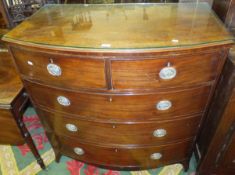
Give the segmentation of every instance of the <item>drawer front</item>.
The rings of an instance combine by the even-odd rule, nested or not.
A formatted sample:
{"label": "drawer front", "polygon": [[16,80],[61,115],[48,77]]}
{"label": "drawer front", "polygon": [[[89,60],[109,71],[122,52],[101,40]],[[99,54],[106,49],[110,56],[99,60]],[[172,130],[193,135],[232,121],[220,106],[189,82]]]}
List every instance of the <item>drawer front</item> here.
{"label": "drawer front", "polygon": [[16,122],[13,117],[10,111],[4,109],[0,109],[0,122],[1,126],[0,139],[0,144],[6,144],[17,145],[25,143],[25,142],[16,123]]}
{"label": "drawer front", "polygon": [[69,91],[66,91],[39,85],[38,84],[30,83],[25,81],[25,85],[31,96],[34,102],[39,105],[59,111],[78,115],[83,116],[86,118],[101,119],[109,120],[112,118],[113,121],[118,120],[129,120],[127,121],[154,119],[154,120],[172,118],[172,117],[196,113],[200,113],[204,111],[210,89],[210,86],[203,87],[176,92],[172,92],[168,91],[164,93],[160,93],[145,95],[122,95],[118,96],[87,94],[77,93]]}
{"label": "drawer front", "polygon": [[76,159],[86,162],[94,164],[105,165],[111,167],[154,167],[167,164],[174,163],[181,160],[188,158],[192,144],[191,140],[174,144],[161,146],[149,147],[128,147],[126,148],[104,147],[93,144],[88,144],[80,143],[73,139],[73,142],[71,142],[71,138],[61,137],[59,139],[62,145],[62,151],[64,154]]}
{"label": "drawer front", "polygon": [[219,57],[216,55],[209,54],[203,53],[205,54],[194,56],[187,56],[180,58],[161,58],[153,60],[127,61],[112,61],[112,79],[113,85],[115,89],[144,89],[159,88],[174,87],[201,84],[209,81],[214,80],[217,75],[217,68],[220,62]]}
{"label": "drawer front", "polygon": [[39,110],[43,120],[47,122],[54,131],[59,135],[63,135],[68,136],[89,142],[98,143],[101,139],[104,144],[114,144],[112,145],[125,144],[129,145],[140,144],[144,145],[162,144],[168,142],[174,142],[181,139],[193,138],[196,134],[198,129],[201,116],[197,116],[174,120],[162,122],[140,123],[132,123],[128,124],[120,123],[103,123],[76,119],[66,114],[48,112],[48,111]]}
{"label": "drawer front", "polygon": [[22,75],[26,76],[26,78],[37,80],[39,82],[46,84],[54,85],[60,87],[77,89],[78,88],[98,88],[102,89],[106,88],[105,76],[104,69],[104,60],[92,60],[76,58],[68,55],[64,56],[60,55],[52,55],[44,53],[38,53],[12,47],[11,50],[19,70]]}

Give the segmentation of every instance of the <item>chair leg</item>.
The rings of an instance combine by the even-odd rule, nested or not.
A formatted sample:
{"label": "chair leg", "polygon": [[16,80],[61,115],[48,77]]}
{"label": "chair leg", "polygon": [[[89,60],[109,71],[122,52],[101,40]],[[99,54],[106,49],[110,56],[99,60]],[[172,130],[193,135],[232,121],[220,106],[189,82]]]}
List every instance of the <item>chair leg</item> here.
{"label": "chair leg", "polygon": [[[38,151],[30,134],[22,120],[20,119],[19,123],[21,132],[22,132],[23,136],[31,151],[36,159],[38,164],[39,164],[42,169],[45,169],[46,168],[44,163],[39,153],[38,152]],[[20,118],[19,116],[18,120]]]}
{"label": "chair leg", "polygon": [[44,169],[46,168],[44,163],[39,153],[31,136],[23,121],[23,115],[28,106],[30,102],[28,97],[26,93],[22,90],[15,103],[13,106],[12,113],[15,119],[23,137],[24,137],[25,142],[26,142],[31,150],[31,151],[36,159],[38,164],[39,164],[42,169]]}

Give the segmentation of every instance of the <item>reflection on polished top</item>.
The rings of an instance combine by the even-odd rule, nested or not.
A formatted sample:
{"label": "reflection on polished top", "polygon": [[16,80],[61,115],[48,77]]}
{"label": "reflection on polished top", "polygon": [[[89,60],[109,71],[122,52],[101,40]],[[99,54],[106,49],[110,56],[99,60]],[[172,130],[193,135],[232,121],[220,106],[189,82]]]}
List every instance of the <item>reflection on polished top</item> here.
{"label": "reflection on polished top", "polygon": [[209,45],[215,45],[219,43],[231,43],[233,38],[226,30],[206,3],[175,3],[170,4],[117,4],[75,5],[48,5],[41,9],[35,14],[10,32],[4,38],[4,40],[19,43],[24,45],[39,44],[43,47],[58,47],[62,48],[67,47],[93,49],[132,49],[155,48],[166,48],[171,47],[178,48],[190,46]]}

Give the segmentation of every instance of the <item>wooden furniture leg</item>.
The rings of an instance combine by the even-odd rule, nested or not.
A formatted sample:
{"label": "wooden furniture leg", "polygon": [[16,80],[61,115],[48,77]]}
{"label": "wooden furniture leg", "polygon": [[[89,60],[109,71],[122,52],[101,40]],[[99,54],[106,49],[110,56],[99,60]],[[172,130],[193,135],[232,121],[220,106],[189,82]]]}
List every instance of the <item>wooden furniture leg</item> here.
{"label": "wooden furniture leg", "polygon": [[39,164],[42,169],[45,169],[45,165],[36,147],[32,138],[23,121],[23,115],[25,111],[27,108],[28,104],[30,104],[29,98],[28,97],[26,93],[22,91],[20,94],[20,96],[16,101],[15,106],[13,106],[12,111],[14,117],[16,121],[18,126],[19,126],[21,133],[33,154],[36,159],[38,164]]}

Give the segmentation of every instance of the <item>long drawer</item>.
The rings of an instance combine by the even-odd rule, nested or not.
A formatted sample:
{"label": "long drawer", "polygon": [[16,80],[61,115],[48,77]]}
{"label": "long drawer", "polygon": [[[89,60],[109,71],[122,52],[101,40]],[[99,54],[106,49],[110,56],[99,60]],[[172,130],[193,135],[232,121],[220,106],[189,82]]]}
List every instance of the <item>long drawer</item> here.
{"label": "long drawer", "polygon": [[169,91],[143,95],[110,95],[88,94],[62,90],[25,81],[25,85],[31,96],[35,104],[59,111],[86,117],[87,118],[113,120],[111,121],[122,120],[135,121],[165,119],[185,115],[203,112],[205,108],[209,94],[210,86],[201,87],[179,91]]}
{"label": "long drawer", "polygon": [[55,133],[59,135],[63,135],[68,136],[89,142],[96,143],[100,142],[102,139],[102,143],[110,145],[120,145],[124,144],[131,145],[136,145],[140,144],[145,145],[156,145],[163,144],[169,142],[175,142],[182,139],[185,139],[194,137],[198,129],[201,116],[199,115],[185,118],[181,119],[177,119],[169,121],[159,122],[132,123],[103,123],[99,122],[82,120],[74,118],[69,115],[60,113],[56,113],[38,109],[39,114]]}
{"label": "long drawer", "polygon": [[106,85],[104,67],[104,60],[87,59],[83,59],[75,57],[71,55],[63,55],[34,52],[13,47],[12,46],[11,50],[14,56],[15,61],[21,74],[30,79],[33,79],[43,83],[66,88],[71,88],[76,89],[83,88],[87,88],[106,89]]}
{"label": "long drawer", "polygon": [[186,55],[178,57],[174,56],[167,58],[162,58],[150,60],[120,60],[112,61],[111,65],[112,73],[112,82],[115,89],[146,89],[161,88],[181,86],[186,86],[200,84],[214,80],[217,75],[217,69],[220,63],[219,54],[217,53],[203,53],[196,55]]}
{"label": "long drawer", "polygon": [[[190,148],[192,145],[192,140],[181,142],[174,144],[170,144],[161,146],[143,147],[106,147],[95,144],[89,144],[81,143],[74,139],[71,143],[71,138],[67,137],[63,137],[59,136],[59,140],[62,146],[61,148],[61,152],[70,157],[89,163],[101,165],[111,167],[124,167],[128,168],[135,167],[154,167],[178,162],[182,160],[187,159],[190,153]],[[103,143],[101,139],[99,143]]]}

